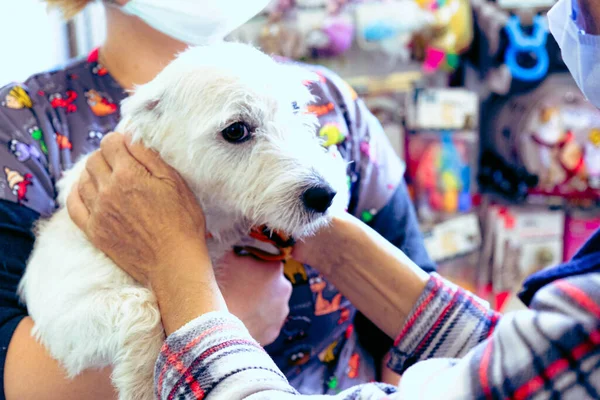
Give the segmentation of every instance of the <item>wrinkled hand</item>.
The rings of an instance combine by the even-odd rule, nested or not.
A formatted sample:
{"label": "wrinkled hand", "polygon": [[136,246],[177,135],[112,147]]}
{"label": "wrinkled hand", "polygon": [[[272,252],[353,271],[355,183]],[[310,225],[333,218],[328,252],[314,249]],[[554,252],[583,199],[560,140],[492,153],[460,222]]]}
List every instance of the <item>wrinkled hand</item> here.
{"label": "wrinkled hand", "polygon": [[106,254],[121,268],[142,284],[150,285],[154,275],[167,268],[175,266],[183,250],[194,247],[205,246],[205,223],[203,213],[194,196],[178,173],[160,159],[157,153],[138,144],[132,144],[124,135],[113,133],[104,138],[99,149],[87,159],[86,167],[76,187],[71,192],[67,201],[67,207],[72,220],[83,230],[94,245]]}
{"label": "wrinkled hand", "polygon": [[361,222],[349,214],[345,213],[333,216],[329,225],[322,228],[312,236],[305,238],[297,243],[294,248],[292,256],[297,261],[311,266],[326,276],[331,272],[333,268],[341,267],[347,263],[349,258],[353,257],[352,252],[356,246],[355,245],[357,238],[356,234],[361,230]]}

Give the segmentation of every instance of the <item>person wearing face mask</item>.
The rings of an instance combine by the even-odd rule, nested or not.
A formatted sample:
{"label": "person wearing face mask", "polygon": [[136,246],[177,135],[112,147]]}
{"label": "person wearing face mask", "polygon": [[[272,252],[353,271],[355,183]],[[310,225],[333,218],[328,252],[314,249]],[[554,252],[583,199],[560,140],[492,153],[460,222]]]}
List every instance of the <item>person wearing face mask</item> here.
{"label": "person wearing face mask", "polygon": [[[333,217],[332,224],[295,247],[294,257],[315,267],[388,335],[396,338],[389,366],[403,376],[398,386],[373,383],[355,386],[331,397],[339,400],[462,399],[600,399],[600,229],[596,232],[570,261],[530,276],[519,295],[529,309],[501,315],[492,311],[486,303],[435,274],[427,275],[401,252],[363,222],[346,214]],[[208,285],[202,296],[187,296],[214,280],[210,261],[171,263],[168,251],[158,263],[135,259],[119,249],[131,247],[152,248],[160,255],[160,243],[136,244],[135,235],[120,231],[102,217],[106,205],[92,196],[81,199],[75,190],[67,201],[70,215],[86,234],[102,232],[94,243],[135,279],[155,288],[168,338],[156,364],[155,385],[160,399],[282,399],[313,396],[297,394],[271,359],[258,346],[240,320],[232,315],[220,301],[217,285]],[[600,80],[600,58],[595,52],[600,42],[600,3],[595,0],[560,0],[549,14],[551,31],[561,46],[565,60],[588,99],[600,107],[595,86]],[[125,194],[110,178],[126,169],[145,171],[147,193],[141,192],[137,196],[159,200],[190,193],[174,172],[151,151],[130,143],[120,135],[110,135],[97,158],[113,159],[119,154],[112,170],[95,171],[78,183],[90,192],[104,190],[117,199]],[[196,259],[207,259],[203,232],[195,232],[196,238],[183,230],[174,233],[181,243],[188,243]],[[162,212],[190,219],[203,220],[200,207],[182,208],[165,204]],[[152,222],[141,219],[135,229],[152,230]],[[131,216],[149,214],[143,207],[131,211]],[[356,365],[350,364],[347,371],[354,371]]]}
{"label": "person wearing face mask", "polygon": [[[63,68],[34,75],[23,83],[0,86],[0,266],[0,394],[9,400],[46,399],[114,399],[109,377],[111,370],[88,371],[70,380],[31,335],[33,324],[15,292],[34,242],[31,226],[39,219],[55,212],[55,182],[81,155],[98,149],[104,136],[113,130],[119,120],[119,104],[128,89],[151,80],[177,54],[190,45],[202,45],[222,38],[266,6],[268,0],[105,0],[107,31],[106,41],[85,59],[74,61]],[[393,343],[343,297],[337,310],[326,313],[316,312],[317,294],[311,289],[310,280],[323,282],[319,272],[307,266],[293,279],[293,287],[285,277],[280,262],[261,262],[249,257],[239,257],[232,252],[226,256],[218,280],[229,310],[242,320],[252,334],[267,350],[295,387],[303,393],[332,393],[356,384],[382,378],[384,358]],[[351,212],[365,217],[378,232],[408,254],[423,270],[432,271],[435,266],[426,253],[412,205],[402,178],[404,167],[393,151],[380,125],[352,90],[338,77],[324,68],[306,66],[323,77],[310,89],[319,100],[315,108],[326,111],[319,116],[321,125],[340,130],[347,140],[338,147],[350,165],[349,176],[352,186]],[[48,4],[60,8],[67,17],[72,17],[93,0],[45,0]],[[322,293],[326,299],[341,298],[331,284]],[[138,205],[127,198],[121,209],[134,211]],[[319,356],[329,349],[327,357]],[[376,163],[369,154],[377,155]],[[391,374],[388,381],[398,378]]]}

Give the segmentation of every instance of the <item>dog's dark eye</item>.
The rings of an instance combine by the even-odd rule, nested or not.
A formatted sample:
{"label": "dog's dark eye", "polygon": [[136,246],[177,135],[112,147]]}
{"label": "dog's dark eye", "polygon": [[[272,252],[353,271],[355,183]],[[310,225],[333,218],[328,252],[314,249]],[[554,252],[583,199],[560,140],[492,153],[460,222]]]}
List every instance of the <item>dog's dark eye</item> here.
{"label": "dog's dark eye", "polygon": [[248,126],[242,122],[236,122],[225,128],[222,132],[224,139],[231,143],[239,143],[243,142],[247,140],[251,137]]}

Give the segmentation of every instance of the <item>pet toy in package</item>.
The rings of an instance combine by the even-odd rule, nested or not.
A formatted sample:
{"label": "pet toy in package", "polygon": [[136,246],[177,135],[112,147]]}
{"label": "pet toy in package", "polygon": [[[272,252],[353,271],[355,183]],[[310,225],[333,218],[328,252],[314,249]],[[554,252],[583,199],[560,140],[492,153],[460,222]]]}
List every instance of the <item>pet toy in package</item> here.
{"label": "pet toy in package", "polygon": [[448,131],[441,132],[420,132],[408,136],[407,151],[408,177],[414,191],[415,202],[419,216],[423,222],[437,221],[454,214],[471,212],[473,206],[472,197],[474,193],[474,169],[477,153],[477,132],[469,131],[456,132]]}

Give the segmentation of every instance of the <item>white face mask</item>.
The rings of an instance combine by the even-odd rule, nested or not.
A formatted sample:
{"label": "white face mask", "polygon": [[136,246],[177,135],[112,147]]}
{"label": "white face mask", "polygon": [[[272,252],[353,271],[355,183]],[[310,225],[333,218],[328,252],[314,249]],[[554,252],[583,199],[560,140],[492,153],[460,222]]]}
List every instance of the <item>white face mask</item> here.
{"label": "white face mask", "polygon": [[157,30],[178,40],[191,45],[201,45],[220,40],[252,18],[268,5],[269,0],[131,0],[121,8],[126,13],[138,17],[150,26]]}
{"label": "white face mask", "polygon": [[581,90],[590,102],[600,109],[600,36],[596,36],[583,33],[573,19],[573,14],[572,1],[578,0],[560,0],[548,13],[550,31],[560,46],[563,59]]}

